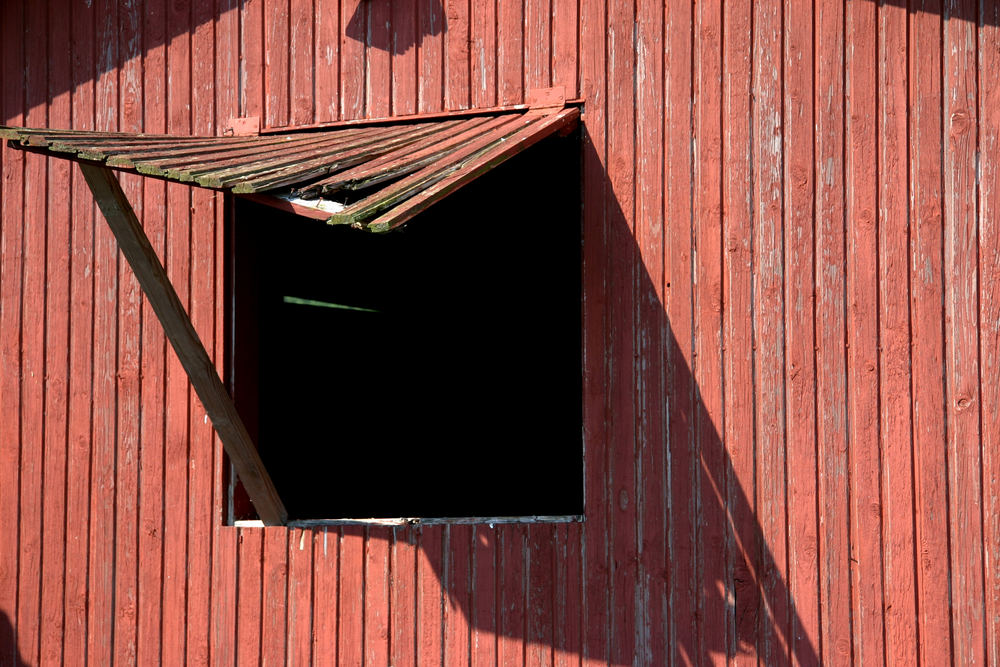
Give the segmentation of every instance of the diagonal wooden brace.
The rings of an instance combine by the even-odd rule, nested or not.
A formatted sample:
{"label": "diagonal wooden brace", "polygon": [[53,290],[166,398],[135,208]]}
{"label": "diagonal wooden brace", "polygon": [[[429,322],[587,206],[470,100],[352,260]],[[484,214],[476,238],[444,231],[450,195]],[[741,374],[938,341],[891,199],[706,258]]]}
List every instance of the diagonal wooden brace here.
{"label": "diagonal wooden brace", "polygon": [[178,297],[114,173],[109,168],[80,163],[81,170],[111,230],[189,378],[264,525],[285,525],[287,513],[259,455],[188,315]]}

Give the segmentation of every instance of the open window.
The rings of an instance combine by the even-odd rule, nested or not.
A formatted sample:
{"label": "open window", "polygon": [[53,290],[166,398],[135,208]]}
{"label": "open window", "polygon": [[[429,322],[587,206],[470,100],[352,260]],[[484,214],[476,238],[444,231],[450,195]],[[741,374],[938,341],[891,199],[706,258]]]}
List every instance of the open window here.
{"label": "open window", "polygon": [[[392,517],[497,517],[582,514],[581,316],[578,134],[551,137],[486,174],[391,233],[373,234],[303,218],[236,197],[231,218],[231,380],[233,397],[292,520]],[[236,501],[235,518],[247,518],[248,505]]]}
{"label": "open window", "polygon": [[[582,512],[580,252],[578,109],[565,104],[560,88],[530,92],[527,104],[488,110],[266,130],[235,122],[228,136],[199,137],[0,127],[12,148],[76,161],[205,410],[257,515],[266,526],[287,523],[286,495],[293,521],[421,517],[564,517]],[[230,348],[224,384],[118,181],[115,170],[224,191],[230,214],[228,293]]]}

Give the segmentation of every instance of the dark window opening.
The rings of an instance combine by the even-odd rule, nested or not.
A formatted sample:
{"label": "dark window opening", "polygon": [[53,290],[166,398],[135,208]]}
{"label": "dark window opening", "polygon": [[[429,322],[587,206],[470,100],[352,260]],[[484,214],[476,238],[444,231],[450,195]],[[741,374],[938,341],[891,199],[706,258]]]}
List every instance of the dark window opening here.
{"label": "dark window opening", "polygon": [[416,217],[400,230],[379,235],[304,219],[237,199],[232,232],[230,378],[236,403],[293,520],[390,517],[485,517],[583,514],[579,134],[566,137],[552,137],[498,167]]}

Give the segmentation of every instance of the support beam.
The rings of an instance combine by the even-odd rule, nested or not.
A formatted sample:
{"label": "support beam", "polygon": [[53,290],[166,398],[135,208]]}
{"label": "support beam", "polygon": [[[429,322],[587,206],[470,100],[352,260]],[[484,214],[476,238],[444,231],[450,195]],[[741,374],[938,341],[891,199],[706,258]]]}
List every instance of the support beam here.
{"label": "support beam", "polygon": [[113,172],[108,168],[81,163],[81,170],[126,259],[129,263],[188,376],[264,525],[285,525],[287,513],[250,437],[208,354],[198,336],[166,273]]}

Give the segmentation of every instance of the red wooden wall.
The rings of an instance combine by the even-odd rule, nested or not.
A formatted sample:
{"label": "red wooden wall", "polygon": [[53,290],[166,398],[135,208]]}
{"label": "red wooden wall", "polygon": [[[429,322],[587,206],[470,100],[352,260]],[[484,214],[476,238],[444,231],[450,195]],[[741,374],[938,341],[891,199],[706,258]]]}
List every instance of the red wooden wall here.
{"label": "red wooden wall", "polygon": [[[695,2],[550,0],[145,0],[8,0],[0,18],[2,119],[5,124],[215,134],[233,115],[259,115],[270,125],[517,103],[529,88],[559,85],[585,100],[583,243],[586,523],[406,528],[238,529],[221,526],[220,450],[197,400],[74,166],[3,149],[0,243],[0,664],[233,664],[549,665],[841,662],[923,665],[1000,663],[1000,84],[1000,8],[995,2],[734,0]],[[221,201],[205,192],[129,177],[124,183],[209,349],[221,360],[223,337]]]}

